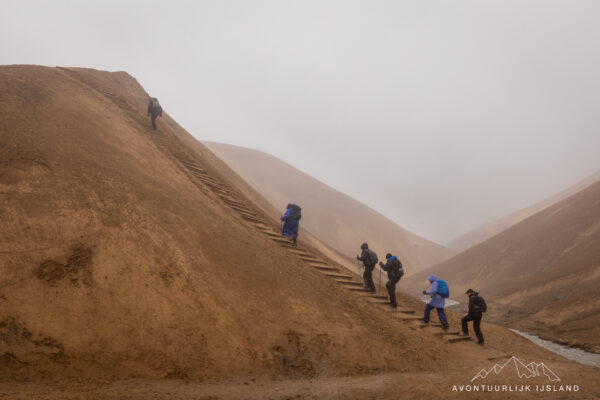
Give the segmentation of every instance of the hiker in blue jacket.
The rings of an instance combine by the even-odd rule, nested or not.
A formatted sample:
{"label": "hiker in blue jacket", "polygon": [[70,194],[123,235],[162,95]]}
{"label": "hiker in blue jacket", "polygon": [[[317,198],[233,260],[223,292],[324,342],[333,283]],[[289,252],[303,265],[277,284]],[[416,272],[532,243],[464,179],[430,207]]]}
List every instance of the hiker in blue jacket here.
{"label": "hiker in blue jacket", "polygon": [[288,204],[285,214],[281,217],[281,221],[285,221],[284,222],[282,230],[282,235],[285,236],[290,237],[292,242],[292,246],[296,247],[299,227],[299,221],[301,218],[301,209],[298,205],[294,204]]}
{"label": "hiker in blue jacket", "polygon": [[443,329],[447,330],[449,327],[446,316],[444,310],[445,303],[445,299],[438,293],[438,289],[439,285],[437,276],[431,275],[427,278],[431,285],[431,290],[429,291],[423,290],[423,294],[432,296],[430,300],[427,304],[425,308],[424,317],[422,322],[428,324],[430,319],[430,313],[432,309],[436,309]]}

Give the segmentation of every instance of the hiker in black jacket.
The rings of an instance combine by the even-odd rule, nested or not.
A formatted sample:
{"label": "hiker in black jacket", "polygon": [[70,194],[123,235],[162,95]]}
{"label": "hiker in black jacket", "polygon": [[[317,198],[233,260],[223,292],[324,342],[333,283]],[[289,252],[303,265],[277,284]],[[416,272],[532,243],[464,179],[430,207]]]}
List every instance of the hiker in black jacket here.
{"label": "hiker in black jacket", "polygon": [[368,243],[363,243],[361,246],[362,251],[361,256],[357,256],[358,260],[363,262],[365,268],[364,270],[363,277],[366,290],[372,293],[376,292],[375,286],[372,277],[372,273],[377,263],[377,255],[372,251],[368,247]]}
{"label": "hiker in black jacket", "polygon": [[482,317],[482,313],[487,311],[487,306],[483,298],[478,295],[480,294],[472,289],[469,289],[464,293],[468,295],[469,303],[468,314],[463,317],[461,321],[462,323],[462,331],[459,336],[468,336],[468,322],[473,320],[473,328],[478,339],[477,344],[484,345],[484,339],[480,327]]}
{"label": "hiker in black jacket", "polygon": [[157,98],[149,97],[148,102],[148,109],[147,113],[151,118],[152,126],[155,131],[157,129],[156,120],[158,116],[162,117],[162,108],[159,103]]}
{"label": "hiker in black jacket", "polygon": [[395,309],[397,308],[396,293],[396,285],[404,274],[401,262],[396,256],[392,256],[389,252],[386,256],[387,261],[385,265],[381,262],[379,264],[382,269],[387,272],[388,276],[388,282],[386,283],[386,287],[390,298],[391,308]]}

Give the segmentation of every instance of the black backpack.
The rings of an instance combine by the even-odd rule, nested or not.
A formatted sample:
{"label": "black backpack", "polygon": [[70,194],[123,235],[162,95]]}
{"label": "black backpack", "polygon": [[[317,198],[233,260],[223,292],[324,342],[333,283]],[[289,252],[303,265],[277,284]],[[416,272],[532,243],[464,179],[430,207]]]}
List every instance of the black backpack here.
{"label": "black backpack", "polygon": [[369,256],[369,258],[373,266],[375,266],[376,265],[378,261],[378,257],[376,253],[369,249],[366,249],[367,252]]}
{"label": "black backpack", "polygon": [[150,105],[149,107],[151,111],[155,113],[160,113],[158,112],[162,111],[162,107],[161,107],[157,98],[151,98],[150,101]]}
{"label": "black backpack", "polygon": [[302,208],[297,205],[292,205],[292,219],[296,220],[300,220],[302,218],[301,209]]}
{"label": "black backpack", "polygon": [[477,296],[477,299],[475,300],[475,304],[481,313],[488,311],[487,310],[487,306],[485,301],[481,296]]}

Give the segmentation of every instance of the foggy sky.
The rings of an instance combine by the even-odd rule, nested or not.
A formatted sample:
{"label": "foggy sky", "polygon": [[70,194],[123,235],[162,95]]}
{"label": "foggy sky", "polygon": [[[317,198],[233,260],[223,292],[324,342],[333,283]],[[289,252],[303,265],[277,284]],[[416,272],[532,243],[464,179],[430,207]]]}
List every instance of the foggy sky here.
{"label": "foggy sky", "polygon": [[427,238],[444,243],[472,228],[545,198],[600,169],[600,115],[598,111],[600,96],[600,2],[596,1],[307,1],[59,1],[0,1],[0,64],[33,64],[87,67],[130,72],[152,95],[159,97],[164,109],[198,139],[224,142],[264,150],[380,211],[404,227]]}

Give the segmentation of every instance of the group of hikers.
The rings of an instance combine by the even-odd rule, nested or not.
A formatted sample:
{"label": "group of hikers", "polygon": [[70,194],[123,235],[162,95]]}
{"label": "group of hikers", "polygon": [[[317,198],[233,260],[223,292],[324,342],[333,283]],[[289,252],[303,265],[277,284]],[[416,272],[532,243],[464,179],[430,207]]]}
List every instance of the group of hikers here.
{"label": "group of hikers", "polygon": [[[423,294],[430,297],[426,304],[423,318],[421,322],[429,325],[431,310],[436,309],[443,330],[449,330],[449,324],[444,310],[445,304],[445,299],[449,297],[449,288],[447,283],[434,275],[429,275],[428,280],[431,286],[429,290],[422,290]],[[480,327],[482,314],[487,311],[487,306],[484,299],[477,292],[472,289],[468,289],[465,293],[469,298],[468,313],[461,320],[461,329],[460,336],[469,336],[468,325],[468,321],[473,321],[473,328],[478,339],[477,344],[484,345],[484,339]],[[397,308],[396,292],[396,285],[404,275],[402,264],[397,256],[387,253],[386,256],[386,263],[379,262],[379,265],[382,270],[387,272],[388,278],[386,285],[390,301],[390,306],[393,310]],[[364,268],[363,275],[364,289],[370,293],[375,293],[376,289],[373,280],[372,274],[378,262],[377,254],[369,248],[367,243],[361,245],[361,255],[356,257],[358,260],[363,262]]]}
{"label": "group of hikers", "polygon": [[[430,291],[423,290],[423,294],[431,296],[425,307],[423,323],[429,323],[431,310],[436,309],[442,328],[448,331],[449,325],[444,311],[445,303],[445,298],[449,297],[449,289],[447,283],[431,274],[428,279],[431,285]],[[465,293],[469,296],[469,305],[468,314],[462,318],[462,330],[460,335],[468,337],[468,322],[473,320],[473,327],[478,340],[477,344],[484,345],[484,340],[480,328],[482,313],[486,311],[485,301],[474,290],[470,289]],[[397,309],[396,285],[404,275],[402,264],[396,255],[386,253],[386,263],[379,262],[380,269],[387,272],[388,278],[386,285],[390,301],[390,308]],[[301,207],[291,203],[286,206],[285,214],[280,218],[283,223],[282,230],[282,235],[289,238],[293,247],[297,247],[297,241],[299,230],[299,222],[302,217]],[[367,243],[362,243],[361,248],[361,255],[355,258],[364,264],[363,278],[365,290],[370,293],[375,293],[376,289],[373,280],[372,274],[378,262],[377,254],[369,248]],[[156,118],[162,115],[162,109],[157,98],[148,97],[148,114],[151,118],[153,130],[157,129]]]}
{"label": "group of hikers", "polygon": [[[369,293],[376,293],[376,288],[373,279],[373,271],[378,263],[381,269],[387,272],[388,281],[385,285],[389,296],[390,305],[391,309],[397,309],[396,286],[404,274],[403,266],[397,256],[387,253],[385,264],[379,261],[376,253],[370,249],[367,243],[362,243],[361,248],[361,254],[356,257],[358,261],[362,261],[364,267],[363,276],[364,289]],[[429,290],[423,290],[423,294],[430,297],[426,304],[423,318],[421,322],[425,324],[429,324],[431,311],[435,308],[443,330],[449,330],[449,324],[444,310],[445,304],[445,299],[449,297],[449,288],[447,283],[434,275],[429,275],[428,280],[431,286]],[[474,289],[470,289],[465,292],[469,299],[468,312],[462,319],[460,336],[469,336],[468,322],[473,320],[473,328],[478,339],[477,344],[484,345],[484,339],[480,327],[482,314],[488,310],[485,301]],[[281,220],[283,222],[282,235],[289,238],[293,247],[297,246],[299,222],[302,217],[301,208],[296,204],[289,203]],[[360,263],[359,265],[359,276],[360,274]]]}
{"label": "group of hikers", "polygon": [[[447,283],[431,274],[428,278],[431,286],[430,290],[423,290],[422,294],[432,296],[426,304],[422,323],[428,324],[430,320],[430,314],[433,309],[437,310],[438,317],[444,331],[449,329],[448,321],[444,311],[445,303],[445,298],[449,297],[449,289]],[[484,339],[480,329],[482,314],[487,308],[485,301],[476,291],[469,289],[466,293],[469,299],[468,313],[461,320],[461,336],[468,336],[468,322],[473,320],[473,328],[478,340],[477,344],[484,345]],[[379,262],[380,269],[387,272],[388,281],[385,285],[389,296],[391,309],[397,309],[396,286],[404,274],[402,263],[397,256],[386,253],[386,263]],[[301,207],[296,204],[289,203],[281,219],[283,223],[282,230],[282,235],[289,238],[292,246],[297,248],[297,240],[299,232],[299,222],[302,217]],[[364,263],[363,280],[365,290],[370,293],[377,293],[372,275],[373,271],[378,263],[377,254],[369,248],[367,243],[362,243],[361,248],[361,255],[355,258]],[[162,116],[162,108],[156,98],[148,97],[148,115],[151,119],[153,129],[157,130],[156,118]]]}

